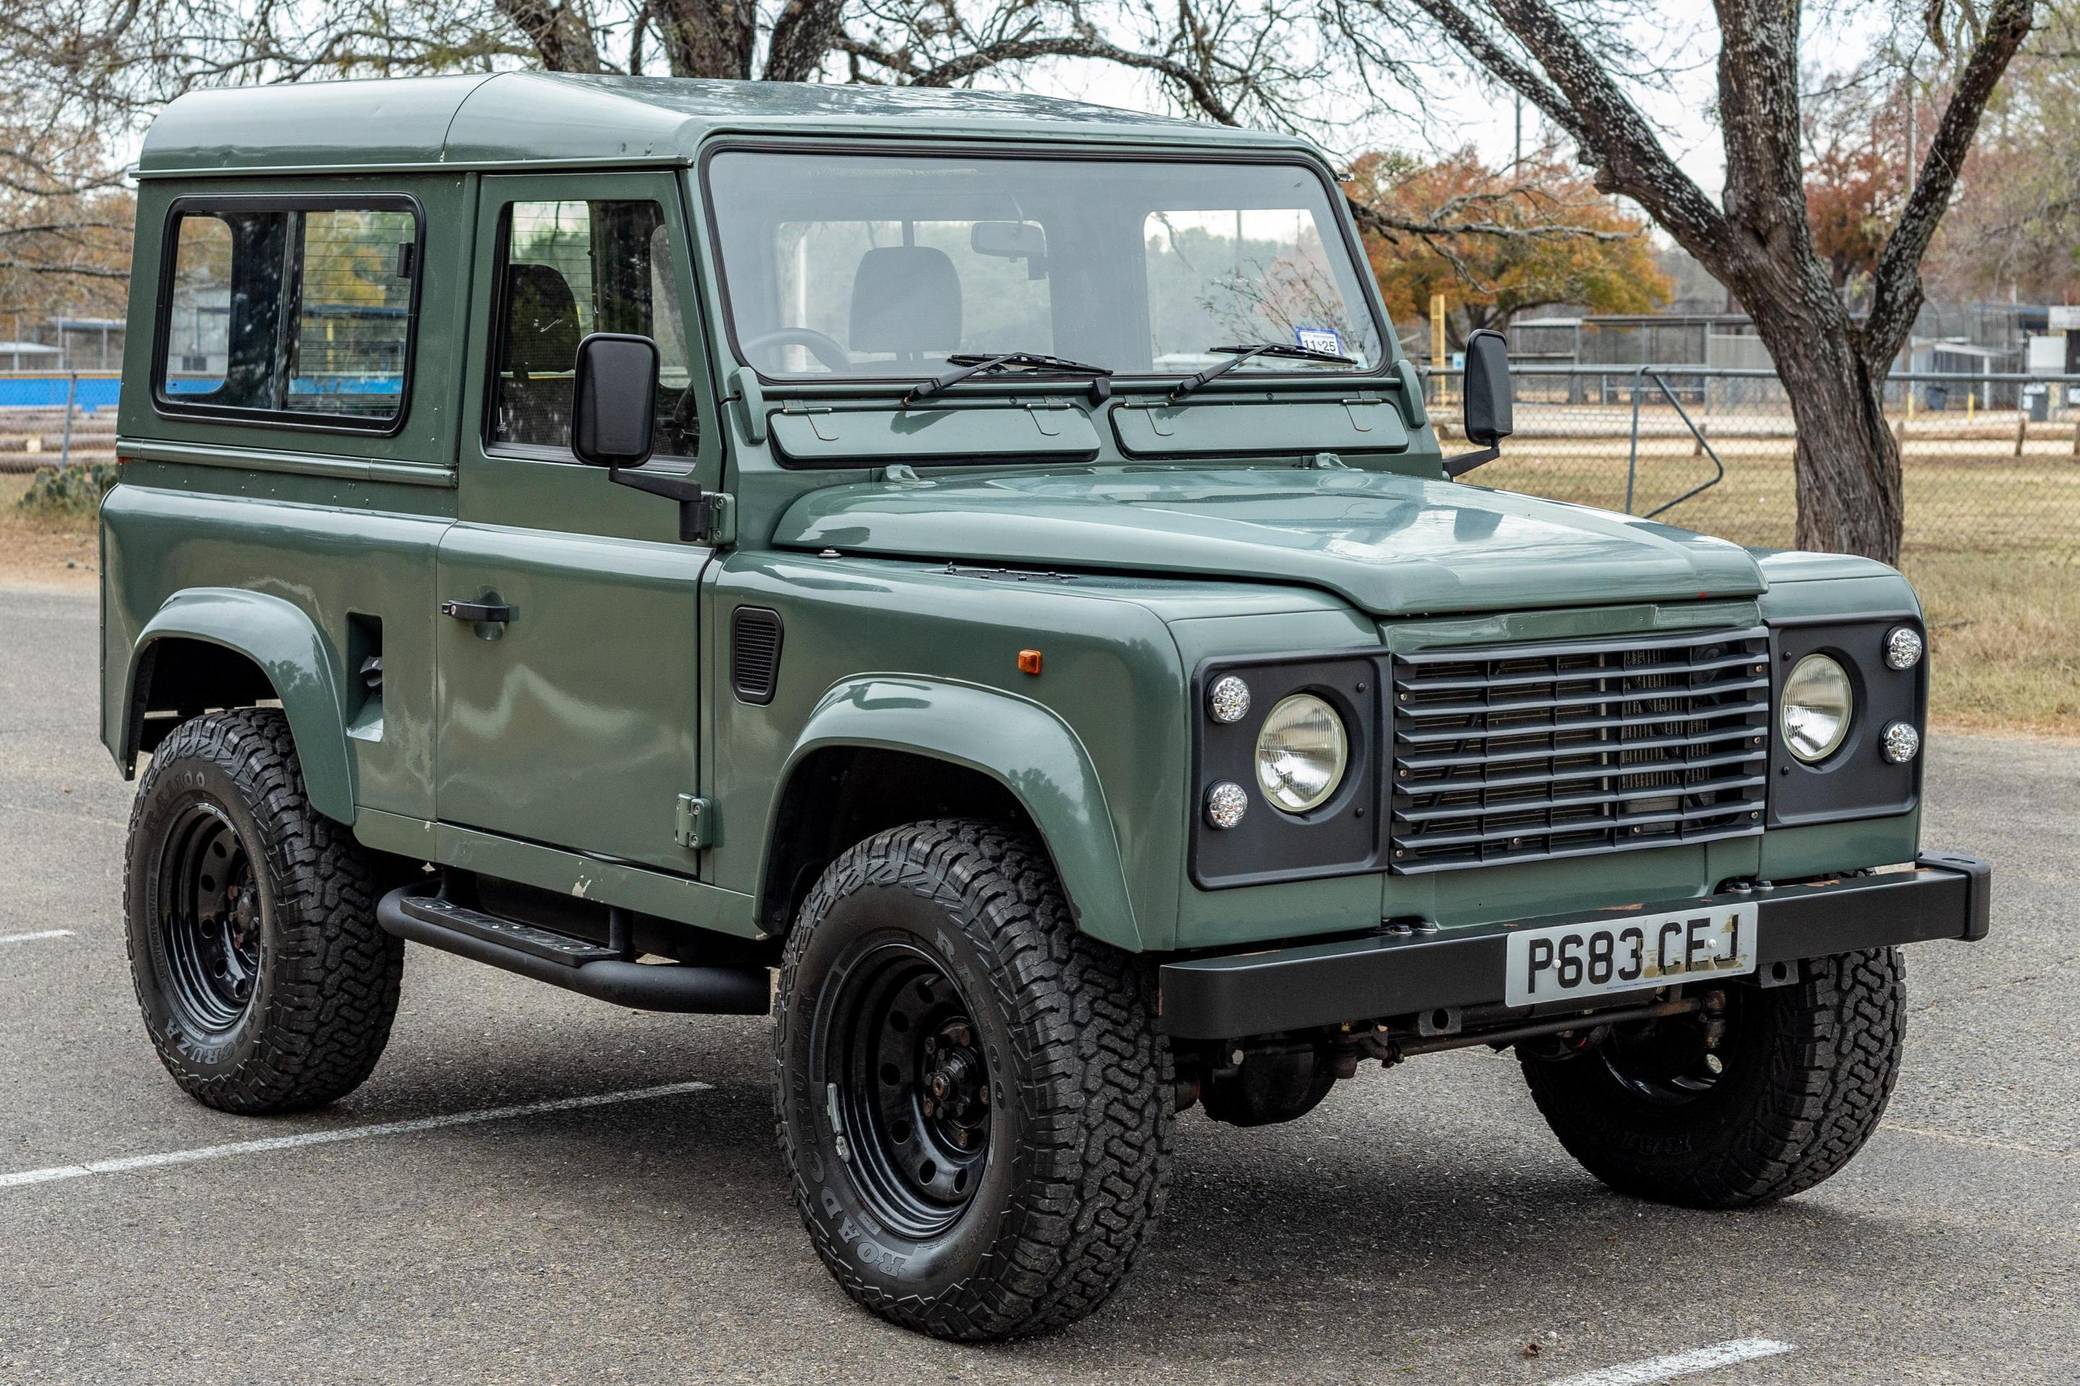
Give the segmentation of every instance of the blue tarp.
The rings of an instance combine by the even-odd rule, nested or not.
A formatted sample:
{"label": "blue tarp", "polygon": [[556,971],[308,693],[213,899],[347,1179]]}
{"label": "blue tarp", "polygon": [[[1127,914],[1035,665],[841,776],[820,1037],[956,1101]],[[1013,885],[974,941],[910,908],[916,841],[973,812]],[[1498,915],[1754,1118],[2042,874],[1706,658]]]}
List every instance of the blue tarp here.
{"label": "blue tarp", "polygon": [[[69,379],[64,372],[44,374],[18,374],[0,375],[0,408],[63,407],[67,400]],[[76,407],[89,411],[112,408],[118,403],[121,381],[116,378],[100,376],[78,378],[74,400]]]}

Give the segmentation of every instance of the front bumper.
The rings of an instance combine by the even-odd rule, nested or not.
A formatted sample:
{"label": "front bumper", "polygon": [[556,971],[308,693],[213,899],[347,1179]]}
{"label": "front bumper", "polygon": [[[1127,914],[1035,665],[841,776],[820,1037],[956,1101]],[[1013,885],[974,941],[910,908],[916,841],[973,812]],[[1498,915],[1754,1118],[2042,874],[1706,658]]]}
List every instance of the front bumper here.
{"label": "front bumper", "polygon": [[[1160,968],[1162,1029],[1177,1039],[1226,1039],[1411,1015],[1440,1008],[1500,1005],[1503,992],[1507,936],[1515,929],[1564,922],[1560,919],[1529,919],[1506,924],[1441,932],[1374,935],[1281,949],[1171,961]],[[1941,939],[1978,940],[1988,932],[1991,872],[1986,862],[1963,855],[1925,854],[1907,871],[1783,884],[1703,900],[1645,904],[1610,911],[1609,918],[1697,906],[1753,902],[1758,905],[1757,982],[1789,981],[1797,961],[1904,943]]]}

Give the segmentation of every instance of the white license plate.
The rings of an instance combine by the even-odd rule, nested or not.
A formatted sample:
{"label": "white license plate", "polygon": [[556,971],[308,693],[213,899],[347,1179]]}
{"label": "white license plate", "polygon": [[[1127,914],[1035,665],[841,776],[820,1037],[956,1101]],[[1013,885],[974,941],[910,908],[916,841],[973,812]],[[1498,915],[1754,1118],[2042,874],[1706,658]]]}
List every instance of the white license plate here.
{"label": "white license plate", "polygon": [[1758,907],[1752,903],[1560,925],[1508,934],[1505,1003],[1514,1007],[1559,1002],[1755,971]]}

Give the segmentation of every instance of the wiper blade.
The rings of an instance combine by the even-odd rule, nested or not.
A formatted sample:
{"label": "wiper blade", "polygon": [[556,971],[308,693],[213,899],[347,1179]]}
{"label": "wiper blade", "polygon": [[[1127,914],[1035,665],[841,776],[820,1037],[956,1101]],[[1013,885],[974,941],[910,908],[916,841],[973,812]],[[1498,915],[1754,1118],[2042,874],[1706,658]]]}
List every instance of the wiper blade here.
{"label": "wiper blade", "polygon": [[958,353],[947,356],[949,364],[961,368],[919,384],[902,398],[901,405],[906,408],[918,400],[928,397],[975,376],[1005,370],[1030,370],[1108,378],[1114,372],[1109,368],[1041,353],[1010,352],[991,355]]}
{"label": "wiper blade", "polygon": [[1167,398],[1171,404],[1178,403],[1204,385],[1260,356],[1348,365],[1357,365],[1354,358],[1283,342],[1260,342],[1260,343],[1208,347],[1209,351],[1232,354],[1228,360],[1188,377],[1172,390]]}

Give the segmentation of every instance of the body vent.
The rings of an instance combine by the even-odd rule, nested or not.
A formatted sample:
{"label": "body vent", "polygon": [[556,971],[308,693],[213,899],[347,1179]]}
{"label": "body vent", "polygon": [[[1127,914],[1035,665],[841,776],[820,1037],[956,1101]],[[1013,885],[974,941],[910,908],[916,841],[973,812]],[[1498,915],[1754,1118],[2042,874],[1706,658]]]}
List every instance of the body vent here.
{"label": "body vent", "polygon": [[1482,648],[1436,648],[1397,655],[1393,660],[1391,869],[1413,873],[1697,842],[1760,832],[1767,776],[1770,684],[1767,631],[1753,630]]}
{"label": "body vent", "polygon": [[783,626],[779,613],[770,609],[754,607],[738,607],[733,614],[731,637],[731,674],[733,691],[740,701],[752,704],[769,704],[774,697],[782,644]]}

